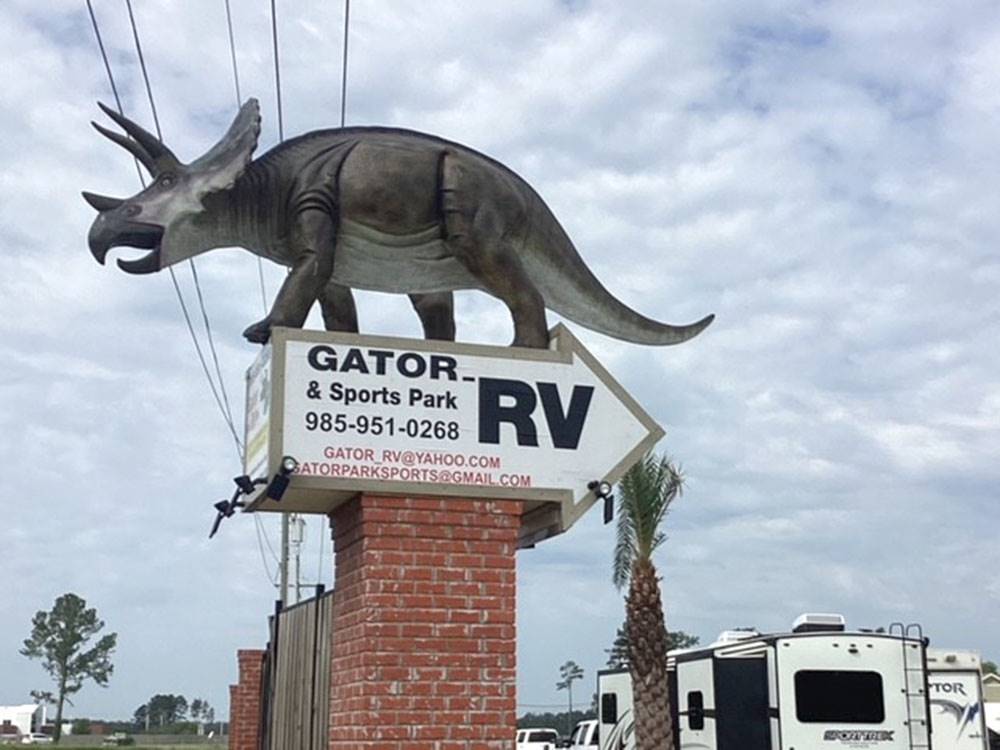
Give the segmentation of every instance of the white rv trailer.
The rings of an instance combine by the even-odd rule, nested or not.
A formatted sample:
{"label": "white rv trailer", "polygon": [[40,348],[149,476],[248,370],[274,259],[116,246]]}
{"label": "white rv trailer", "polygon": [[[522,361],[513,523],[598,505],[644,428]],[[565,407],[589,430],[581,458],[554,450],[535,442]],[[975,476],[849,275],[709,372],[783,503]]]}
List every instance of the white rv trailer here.
{"label": "white rv trailer", "polygon": [[[683,750],[930,750],[930,718],[927,689],[926,643],[919,626],[893,625],[888,632],[847,631],[841,615],[809,615],[798,617],[790,633],[764,635],[753,631],[728,631],[707,647],[670,652],[668,668],[676,747]],[[634,750],[631,679],[627,670],[598,673],[600,750]]]}
{"label": "white rv trailer", "polygon": [[934,750],[989,750],[989,741],[985,721],[980,657],[976,652],[935,649],[927,649],[928,683],[932,733]]}

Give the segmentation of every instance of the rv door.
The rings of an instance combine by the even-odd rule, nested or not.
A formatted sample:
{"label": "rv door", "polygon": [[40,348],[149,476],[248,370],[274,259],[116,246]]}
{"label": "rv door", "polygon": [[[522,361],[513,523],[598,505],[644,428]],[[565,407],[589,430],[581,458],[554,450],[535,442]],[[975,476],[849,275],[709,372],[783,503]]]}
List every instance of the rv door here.
{"label": "rv door", "polygon": [[959,670],[938,671],[932,668],[928,677],[934,750],[989,750],[985,728],[980,674],[978,670]]}
{"label": "rv door", "polygon": [[712,656],[677,663],[677,719],[681,750],[717,750],[716,707]]}
{"label": "rv door", "polygon": [[635,741],[633,729],[632,693],[631,678],[628,670],[616,670],[598,672],[598,692],[599,696],[598,713],[598,733],[600,750],[635,750]]}

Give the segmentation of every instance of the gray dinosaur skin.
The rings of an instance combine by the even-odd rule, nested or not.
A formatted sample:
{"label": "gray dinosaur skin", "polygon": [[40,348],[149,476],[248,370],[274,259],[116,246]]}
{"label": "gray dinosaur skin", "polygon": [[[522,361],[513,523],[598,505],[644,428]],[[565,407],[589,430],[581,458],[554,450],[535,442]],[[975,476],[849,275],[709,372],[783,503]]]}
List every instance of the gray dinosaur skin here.
{"label": "gray dinosaur skin", "polygon": [[545,203],[525,181],[501,164],[465,146],[417,132],[383,127],[357,127],[312,132],[285,142],[252,161],[259,131],[259,107],[253,98],[244,105],[225,137],[202,158],[185,166],[155,137],[114,111],[101,107],[130,137],[94,127],[139,158],[155,178],[150,186],[125,201],[84,192],[85,199],[100,212],[89,233],[90,251],[102,265],[111,247],[130,246],[150,251],[140,259],[117,263],[129,273],[150,273],[214,248],[237,246],[291,268],[267,316],[243,332],[251,342],[266,343],[274,326],[302,327],[313,304],[319,300],[327,330],[356,332],[358,325],[351,287],[408,294],[429,339],[455,340],[452,290],[481,289],[500,299],[512,313],[515,346],[547,347],[546,306],[590,329],[628,341],[653,345],[677,344],[692,338],[712,322],[713,315],[686,326],[669,326],[644,317],[622,304],[594,277]]}

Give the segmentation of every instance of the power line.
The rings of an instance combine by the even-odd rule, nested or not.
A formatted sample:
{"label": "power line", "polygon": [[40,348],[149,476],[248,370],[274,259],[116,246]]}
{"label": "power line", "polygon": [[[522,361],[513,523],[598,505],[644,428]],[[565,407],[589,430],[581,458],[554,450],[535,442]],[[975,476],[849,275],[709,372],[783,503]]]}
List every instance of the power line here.
{"label": "power line", "polygon": [[279,142],[284,140],[282,99],[281,88],[280,65],[276,11],[276,0],[270,0],[273,49],[275,76],[275,84],[277,105]]}
{"label": "power line", "polygon": [[[90,0],[86,0],[86,3],[95,34],[96,39],[117,108],[119,113],[123,112],[123,106],[119,94],[96,18],[94,10]],[[138,158],[133,158],[136,168],[138,177],[141,185],[145,188],[145,179]]]}
{"label": "power line", "polygon": [[[277,586],[277,576],[271,572],[264,550],[265,545],[275,563],[280,565],[280,561],[273,548],[266,530],[258,514],[254,513],[254,519],[257,545],[263,567],[269,582],[272,586]],[[239,110],[242,104],[242,96],[239,76],[239,72],[230,0],[224,0],[234,85],[236,109]],[[256,259],[257,264],[259,284],[263,309],[267,314],[267,297],[264,281],[262,261],[258,255]]]}
{"label": "power line", "polygon": [[[180,303],[198,356],[216,401],[233,437],[241,462],[243,457],[243,447],[236,431],[221,370],[218,364],[218,358],[193,258],[188,259],[206,329],[206,333],[211,353],[216,365],[216,369],[219,379],[218,385],[222,395],[220,399],[189,317],[173,268],[168,267]],[[163,137],[151,85],[132,6],[131,0],[125,0],[136,51],[157,135],[162,143]]]}
{"label": "power line", "polygon": [[[213,381],[196,335],[176,277],[172,268],[168,268],[170,275],[186,324],[204,373],[207,379],[214,398],[234,438],[238,452],[242,462],[242,446],[237,435],[230,415],[227,413]],[[99,24],[91,0],[85,0],[107,76],[119,113],[124,115],[124,109],[100,30]],[[135,25],[130,0],[126,1],[140,62],[156,124],[158,136],[162,139],[156,113],[155,106]],[[140,183],[145,190],[146,182],[137,160],[135,160]],[[220,386],[225,386],[220,382]]]}
{"label": "power line", "polygon": [[[231,60],[234,82],[237,112],[242,104],[242,98],[236,50],[234,31],[230,4],[230,0],[224,0]],[[256,256],[257,270],[263,308],[265,315],[268,311],[266,290],[264,280],[262,260],[260,256]]]}
{"label": "power line", "polygon": [[238,108],[242,103],[242,98],[239,77],[235,44],[234,34],[230,4],[230,0],[224,0],[226,13],[229,43],[230,47],[232,67],[235,87],[236,102]]}
{"label": "power line", "polygon": [[341,94],[341,113],[340,124],[342,129],[345,125],[346,119],[346,101],[347,79],[348,57],[349,22],[350,12],[350,0],[345,0],[344,23],[343,48]]}
{"label": "power line", "polygon": [[[271,571],[264,553],[264,546],[262,543],[262,537],[266,541],[267,537],[262,528],[262,524],[257,514],[252,514],[255,521],[257,544],[264,570],[267,577],[272,586],[277,585],[277,579]],[[270,549],[270,544],[268,541],[267,545]],[[273,549],[271,551],[273,556]]]}
{"label": "power line", "polygon": [[[222,398],[224,403],[224,410],[228,418],[227,423],[232,429],[234,425],[232,412],[225,387],[223,386],[224,380],[216,350],[213,344],[214,338],[203,298],[196,267],[192,261],[190,267],[206,333],[209,342],[215,370],[221,389]],[[238,449],[240,446],[240,441],[233,430]]]}

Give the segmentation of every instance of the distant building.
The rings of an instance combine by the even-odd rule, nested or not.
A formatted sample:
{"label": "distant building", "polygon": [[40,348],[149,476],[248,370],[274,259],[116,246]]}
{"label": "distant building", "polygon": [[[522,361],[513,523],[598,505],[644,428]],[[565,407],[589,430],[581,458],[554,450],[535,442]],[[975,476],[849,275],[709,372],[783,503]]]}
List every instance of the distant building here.
{"label": "distant building", "polygon": [[[20,734],[28,734],[32,732],[40,732],[46,720],[45,705],[26,704],[17,706],[0,706],[0,726],[15,726]],[[8,731],[4,733],[13,733]]]}
{"label": "distant building", "polygon": [[984,715],[987,725],[991,732],[1000,735],[1000,675],[994,673],[990,673],[983,676]]}
{"label": "distant building", "polygon": [[989,673],[983,676],[983,684],[984,698],[986,702],[1000,703],[1000,675],[993,673]]}

